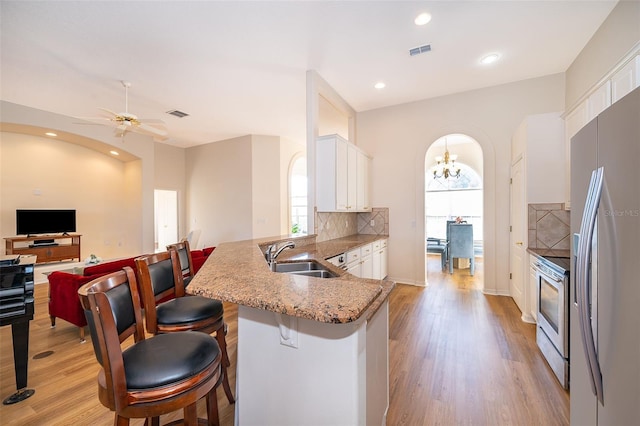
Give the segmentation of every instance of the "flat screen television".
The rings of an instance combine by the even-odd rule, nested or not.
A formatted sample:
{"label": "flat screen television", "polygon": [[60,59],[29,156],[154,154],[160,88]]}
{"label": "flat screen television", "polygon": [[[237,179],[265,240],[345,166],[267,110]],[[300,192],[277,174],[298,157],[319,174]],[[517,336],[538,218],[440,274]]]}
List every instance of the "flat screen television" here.
{"label": "flat screen television", "polygon": [[76,210],[60,210],[42,209],[36,210],[18,209],[16,212],[16,223],[17,235],[26,235],[47,234],[76,232]]}

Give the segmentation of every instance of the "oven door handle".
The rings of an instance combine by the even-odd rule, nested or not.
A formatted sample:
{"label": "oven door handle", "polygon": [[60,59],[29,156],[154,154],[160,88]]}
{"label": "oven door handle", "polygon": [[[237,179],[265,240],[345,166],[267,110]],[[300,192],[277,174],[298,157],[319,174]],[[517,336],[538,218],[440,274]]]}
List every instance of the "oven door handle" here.
{"label": "oven door handle", "polygon": [[597,218],[597,212],[603,189],[604,169],[600,167],[592,172],[591,180],[583,214],[580,230],[580,238],[576,255],[576,290],[578,302],[578,313],[580,326],[581,338],[591,380],[592,392],[603,405],[603,388],[602,375],[596,350],[592,324],[592,315],[589,298],[591,291],[591,279],[590,261],[592,254],[592,244]]}

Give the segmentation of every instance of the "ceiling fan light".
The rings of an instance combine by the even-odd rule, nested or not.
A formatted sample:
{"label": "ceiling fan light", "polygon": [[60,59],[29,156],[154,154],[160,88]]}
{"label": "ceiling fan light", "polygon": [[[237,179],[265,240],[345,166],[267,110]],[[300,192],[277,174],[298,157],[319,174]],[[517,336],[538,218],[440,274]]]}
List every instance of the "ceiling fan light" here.
{"label": "ceiling fan light", "polygon": [[432,18],[430,14],[425,12],[420,14],[414,19],[414,23],[419,26],[425,25],[429,22],[430,22]]}

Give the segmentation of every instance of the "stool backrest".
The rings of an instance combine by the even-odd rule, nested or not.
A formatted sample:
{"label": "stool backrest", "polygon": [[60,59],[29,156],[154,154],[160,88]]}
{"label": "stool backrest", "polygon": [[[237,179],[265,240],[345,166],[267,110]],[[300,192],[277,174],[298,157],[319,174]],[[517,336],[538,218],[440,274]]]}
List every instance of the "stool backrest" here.
{"label": "stool backrest", "polygon": [[116,406],[127,406],[127,400],[119,390],[126,389],[126,383],[121,343],[128,338],[133,335],[136,343],[145,339],[135,273],[129,266],[120,271],[103,276],[84,285],[77,291],[88,322],[95,354],[98,361],[103,368],[107,389]]}
{"label": "stool backrest", "polygon": [[178,255],[177,251],[172,250],[167,252],[163,252],[136,258],[136,265],[138,270],[139,282],[139,287],[142,297],[145,312],[146,326],[148,332],[154,334],[157,332],[157,323],[156,306],[163,301],[171,299],[185,296],[184,283],[183,277],[180,269]]}
{"label": "stool backrest", "polygon": [[189,277],[194,275],[194,271],[192,257],[189,242],[185,240],[178,243],[173,244],[167,246],[167,250],[170,251],[175,250],[178,254],[180,269],[184,278]]}

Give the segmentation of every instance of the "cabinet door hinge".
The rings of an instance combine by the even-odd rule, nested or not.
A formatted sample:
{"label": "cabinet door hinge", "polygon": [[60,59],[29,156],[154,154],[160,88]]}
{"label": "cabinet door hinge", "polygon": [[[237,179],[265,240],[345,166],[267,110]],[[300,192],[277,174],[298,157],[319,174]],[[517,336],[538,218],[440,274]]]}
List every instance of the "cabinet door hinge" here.
{"label": "cabinet door hinge", "polygon": [[509,279],[512,279],[512,273],[509,274]]}
{"label": "cabinet door hinge", "polygon": [[510,184],[512,184],[512,180],[513,181],[511,177],[510,179]]}
{"label": "cabinet door hinge", "polygon": [[512,226],[509,227],[509,232],[512,232]]}

